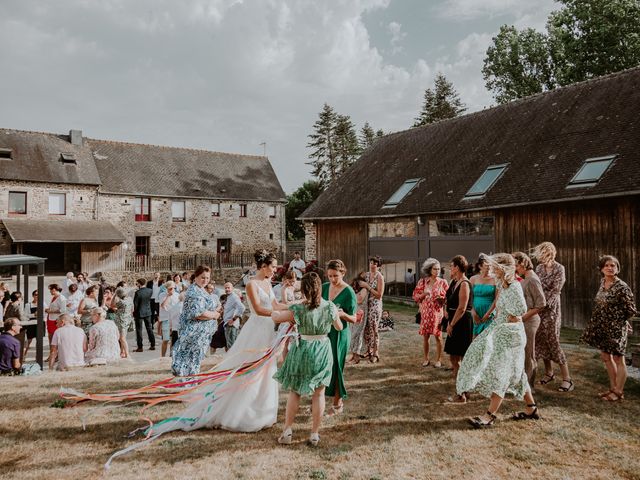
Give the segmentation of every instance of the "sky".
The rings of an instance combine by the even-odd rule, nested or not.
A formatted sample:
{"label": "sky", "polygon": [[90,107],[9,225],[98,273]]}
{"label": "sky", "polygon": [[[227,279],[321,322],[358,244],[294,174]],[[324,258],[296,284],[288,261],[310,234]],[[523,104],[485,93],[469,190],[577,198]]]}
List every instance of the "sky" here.
{"label": "sky", "polygon": [[92,0],[1,0],[0,11],[0,128],[64,133],[77,128],[90,138],[203,149],[253,155],[267,154],[286,193],[291,193],[310,177],[308,138],[325,102],[339,113],[350,116],[359,131],[367,120],[373,128],[389,132],[409,129],[420,109],[425,89],[431,87],[438,71],[451,80],[470,113],[494,105],[491,94],[485,90],[481,70],[486,49],[502,24],[544,29],[548,14],[559,6],[552,0]]}

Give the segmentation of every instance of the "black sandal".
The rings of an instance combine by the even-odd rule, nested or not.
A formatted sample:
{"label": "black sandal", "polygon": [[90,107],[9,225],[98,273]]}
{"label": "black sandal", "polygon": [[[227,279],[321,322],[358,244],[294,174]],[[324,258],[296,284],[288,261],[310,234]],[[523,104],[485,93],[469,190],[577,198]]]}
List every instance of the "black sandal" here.
{"label": "black sandal", "polygon": [[490,420],[488,421],[483,420],[481,417],[474,417],[468,419],[469,423],[476,429],[488,428],[493,426],[497,418],[496,415],[488,411],[486,413],[490,416]]}
{"label": "black sandal", "polygon": [[541,385],[545,385],[549,383],[554,380],[555,376],[555,374],[550,374],[552,375],[546,374],[544,376],[539,382]]}
{"label": "black sandal", "polygon": [[559,392],[568,392],[573,391],[575,387],[573,382],[572,379],[568,379],[570,380],[563,380],[562,382],[563,384],[566,383],[570,385],[568,387],[560,386],[558,389]]}
{"label": "black sandal", "polygon": [[512,419],[516,421],[523,420],[539,420],[540,416],[536,404],[528,404],[527,407],[535,409],[528,415],[525,411],[521,411],[513,414]]}

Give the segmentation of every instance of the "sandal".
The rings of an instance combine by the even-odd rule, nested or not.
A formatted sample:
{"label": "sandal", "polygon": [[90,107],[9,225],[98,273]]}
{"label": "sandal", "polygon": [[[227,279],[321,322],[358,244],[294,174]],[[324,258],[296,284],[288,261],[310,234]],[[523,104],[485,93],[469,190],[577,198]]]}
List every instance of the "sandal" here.
{"label": "sandal", "polygon": [[309,438],[309,444],[314,447],[317,446],[320,440],[320,437],[318,433],[311,433],[310,437]]}
{"label": "sandal", "polygon": [[454,397],[451,396],[446,399],[448,400],[444,403],[451,403],[462,404],[467,403],[467,398],[465,394],[460,394],[462,395],[457,395]]}
{"label": "sandal", "polygon": [[556,375],[552,373],[551,375],[547,374],[546,373],[542,379],[541,379],[539,383],[542,385],[545,385],[549,383],[554,380],[555,376]]}
{"label": "sandal", "polygon": [[369,362],[374,364],[379,362],[379,356],[377,355],[373,355],[369,357]]}
{"label": "sandal", "polygon": [[620,392],[611,391],[609,394],[601,398],[605,401],[613,402],[617,402],[620,401],[624,399],[624,393]]}
{"label": "sandal", "polygon": [[431,363],[430,360],[426,360],[428,361],[424,361],[422,364],[422,367],[428,367],[430,364]]}
{"label": "sandal", "polygon": [[475,428],[478,429],[491,427],[494,425],[497,418],[496,415],[488,411],[486,413],[491,417],[488,421],[483,419],[479,417],[468,418],[469,423]]}
{"label": "sandal", "polygon": [[354,355],[347,363],[350,365],[356,365],[360,363],[361,359],[362,358],[358,355]]}
{"label": "sandal", "polygon": [[612,390],[611,389],[604,392],[599,393],[598,396],[602,398],[602,397],[606,397],[611,393],[614,391]]}
{"label": "sandal", "polygon": [[[558,389],[559,392],[569,392],[574,390],[575,386],[571,378],[570,380],[563,380],[561,385]],[[570,386],[566,387],[565,388],[564,384],[568,384]]]}
{"label": "sandal", "polygon": [[442,364],[439,360],[438,362],[435,362],[434,367],[435,368],[442,368]]}
{"label": "sandal", "polygon": [[288,445],[292,443],[292,432],[291,428],[289,428],[283,431],[283,432],[277,440],[279,444],[283,444]]}
{"label": "sandal", "polygon": [[325,416],[330,417],[343,413],[344,405],[345,404],[342,404],[338,406],[333,405],[331,406],[329,411],[325,413]]}
{"label": "sandal", "polygon": [[521,411],[513,414],[512,419],[516,421],[523,420],[539,420],[540,416],[536,404],[527,404],[527,407],[535,409],[528,415],[525,411]]}

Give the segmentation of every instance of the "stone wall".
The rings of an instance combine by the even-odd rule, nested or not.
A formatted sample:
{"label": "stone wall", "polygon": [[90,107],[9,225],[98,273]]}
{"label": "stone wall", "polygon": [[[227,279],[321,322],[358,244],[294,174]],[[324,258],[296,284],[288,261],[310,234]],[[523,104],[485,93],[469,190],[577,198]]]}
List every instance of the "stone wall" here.
{"label": "stone wall", "polygon": [[[135,250],[135,236],[148,236],[150,243],[150,254],[166,255],[176,253],[216,253],[218,239],[231,239],[231,253],[252,253],[260,247],[272,251],[280,251],[283,246],[283,225],[284,206],[263,202],[241,202],[247,205],[247,217],[240,217],[240,202],[220,202],[220,216],[212,216],[212,205],[219,202],[201,199],[185,199],[185,222],[172,221],[172,198],[158,197],[151,198],[151,221],[136,221],[134,207],[135,197],[107,194],[101,194],[99,198],[99,218],[110,221],[125,235],[130,251]],[[276,205],[276,218],[270,217],[269,210],[270,205]]]}
{"label": "stone wall", "polygon": [[316,259],[317,259],[317,233],[316,224],[313,222],[304,222],[305,238],[305,243],[304,258],[307,262]]}

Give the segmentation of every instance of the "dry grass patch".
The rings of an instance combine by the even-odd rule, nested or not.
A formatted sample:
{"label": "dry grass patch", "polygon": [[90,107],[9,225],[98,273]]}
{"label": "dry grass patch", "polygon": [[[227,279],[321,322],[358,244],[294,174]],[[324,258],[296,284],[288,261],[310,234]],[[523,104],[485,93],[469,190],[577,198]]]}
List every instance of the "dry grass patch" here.
{"label": "dry grass patch", "polygon": [[[465,424],[466,417],[483,413],[488,401],[477,396],[467,405],[449,405],[442,403],[453,391],[453,382],[448,371],[421,367],[421,341],[409,310],[398,309],[396,315],[397,331],[382,334],[381,364],[364,363],[347,369],[349,397],[343,415],[327,419],[323,424],[321,445],[317,448],[306,446],[310,422],[309,415],[299,415],[291,448],[276,445],[281,424],[256,434],[240,434],[213,430],[172,433],[154,444],[116,460],[107,473],[101,468],[110,454],[132,442],[125,435],[141,424],[138,406],[128,406],[92,415],[90,404],[70,409],[50,408],[61,385],[83,390],[104,391],[139,386],[167,376],[168,361],[47,374],[37,377],[1,379],[0,478],[31,479],[133,478],[138,479],[177,478],[255,479],[262,478],[308,479],[468,478],[553,479],[581,478],[640,479],[640,383],[629,380],[624,403],[609,404],[594,397],[604,386],[606,376],[595,351],[567,344],[567,352],[577,388],[567,395],[555,391],[558,385],[538,389],[535,395],[544,418],[538,422],[510,422],[507,415],[522,404],[508,400],[502,408],[500,421],[492,430],[474,431]],[[162,405],[149,412],[156,421],[174,413],[179,405]],[[282,394],[280,417],[282,422],[285,398]],[[86,431],[81,429],[81,417],[86,417]],[[568,340],[574,341],[576,336],[569,332]]]}

